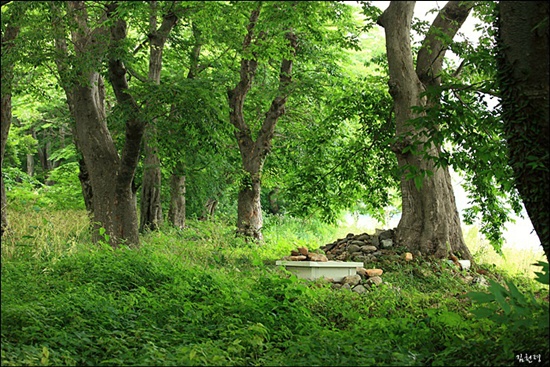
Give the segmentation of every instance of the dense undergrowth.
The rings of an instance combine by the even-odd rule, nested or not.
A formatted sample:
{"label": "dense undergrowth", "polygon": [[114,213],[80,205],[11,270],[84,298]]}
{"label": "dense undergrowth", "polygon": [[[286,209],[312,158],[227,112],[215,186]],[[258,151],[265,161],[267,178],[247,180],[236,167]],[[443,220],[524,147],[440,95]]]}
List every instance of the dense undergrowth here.
{"label": "dense undergrowth", "polygon": [[491,268],[486,277],[492,282],[489,288],[466,284],[463,273],[443,262],[422,259],[406,262],[397,256],[388,258],[382,263],[384,283],[364,294],[332,289],[328,283],[299,280],[273,263],[299,244],[314,248],[335,239],[338,229],[312,222],[272,217],[266,221],[266,243],[259,247],[235,237],[233,227],[220,219],[214,222],[191,221],[184,231],[166,228],[159,232],[144,235],[139,250],[119,249],[90,245],[84,212],[63,213],[30,211],[12,213],[12,226],[2,243],[2,365],[168,365],[209,365],[349,366],[412,365],[530,365],[549,365],[548,326],[548,287],[527,276],[516,276]]}

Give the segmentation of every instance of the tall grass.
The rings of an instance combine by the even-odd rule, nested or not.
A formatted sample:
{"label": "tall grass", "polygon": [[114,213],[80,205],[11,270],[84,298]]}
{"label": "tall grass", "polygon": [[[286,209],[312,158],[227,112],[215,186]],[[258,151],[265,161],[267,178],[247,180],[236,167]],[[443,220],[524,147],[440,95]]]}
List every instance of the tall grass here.
{"label": "tall grass", "polygon": [[542,247],[537,250],[530,248],[520,248],[507,245],[503,246],[502,251],[502,255],[498,254],[486,239],[479,233],[479,229],[475,226],[465,226],[464,231],[463,230],[466,243],[472,254],[476,263],[490,265],[495,267],[511,275],[527,276],[533,278],[535,277],[535,272],[541,269],[533,264],[539,261],[547,261]]}
{"label": "tall grass", "polygon": [[19,211],[15,210],[9,211],[9,226],[2,238],[1,256],[2,260],[15,258],[29,255],[36,258],[46,258],[75,250],[78,246],[90,243],[89,218],[85,210],[71,209],[61,211],[52,210],[45,208],[35,207],[29,210]]}
{"label": "tall grass", "polygon": [[[9,212],[9,228],[2,238],[1,255],[3,259],[30,255],[36,258],[46,258],[74,251],[80,246],[90,246],[89,219],[85,210],[70,209],[61,211],[37,207],[26,210],[14,210]],[[266,245],[257,249],[258,256],[267,259],[276,259],[288,255],[291,250],[301,246],[316,249],[339,238],[345,237],[349,233],[374,233],[376,228],[383,228],[383,225],[374,221],[365,226],[353,221],[342,219],[335,225],[330,225],[313,218],[297,218],[267,215],[264,222],[263,233]],[[230,219],[219,217],[217,222],[203,222],[189,219],[186,230],[178,230],[166,225],[161,232],[147,234],[142,238],[147,242],[151,242],[164,247],[166,251],[180,251],[183,261],[194,263],[205,258],[222,243],[233,237],[234,226]],[[503,246],[503,256],[499,255],[481,234],[476,226],[464,226],[463,231],[466,243],[478,264],[491,265],[512,275],[522,275],[534,277],[534,272],[540,269],[532,264],[540,261],[546,261],[543,250],[523,249],[507,246]],[[246,245],[236,237],[233,241],[232,251],[236,256],[249,252]],[[193,246],[193,252],[185,248],[182,244]]]}

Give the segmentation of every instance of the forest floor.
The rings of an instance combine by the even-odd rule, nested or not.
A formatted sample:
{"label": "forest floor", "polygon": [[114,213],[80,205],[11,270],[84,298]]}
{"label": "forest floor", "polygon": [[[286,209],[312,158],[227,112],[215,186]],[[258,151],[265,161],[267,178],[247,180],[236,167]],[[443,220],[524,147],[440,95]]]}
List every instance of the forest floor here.
{"label": "forest floor", "polygon": [[[153,365],[158,366],[179,365],[370,366],[441,365],[450,366],[549,365],[548,324],[548,285],[537,281],[535,272],[513,273],[485,262],[471,270],[461,270],[443,261],[418,258],[407,262],[399,256],[384,258],[382,283],[361,294],[343,289],[335,289],[329,281],[298,279],[274,262],[301,245],[314,250],[351,230],[308,221],[266,217],[265,244],[259,246],[235,237],[233,227],[221,219],[211,222],[189,221],[185,230],[167,228],[144,235],[140,249],[111,249],[107,246],[90,245],[87,221],[83,212],[31,212],[12,214],[12,227],[2,240],[2,366],[25,365]],[[464,281],[484,273],[486,283]],[[541,266],[534,266],[534,271],[541,273]]]}

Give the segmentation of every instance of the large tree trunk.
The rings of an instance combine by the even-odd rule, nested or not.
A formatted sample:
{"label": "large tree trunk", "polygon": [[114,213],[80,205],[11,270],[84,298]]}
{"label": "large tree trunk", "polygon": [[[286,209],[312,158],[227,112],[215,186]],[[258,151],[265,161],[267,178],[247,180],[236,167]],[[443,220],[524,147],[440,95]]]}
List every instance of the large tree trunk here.
{"label": "large tree trunk", "polygon": [[[429,100],[421,96],[427,87],[440,85],[439,77],[446,47],[441,40],[440,31],[451,39],[469,14],[472,4],[464,5],[454,1],[448,2],[436,18],[418,54],[416,71],[414,65],[410,41],[411,23],[415,3],[410,1],[402,2],[393,1],[378,21],[385,28],[387,52],[390,76],[390,93],[394,100],[394,108],[396,123],[396,135],[399,140],[391,149],[396,153],[399,167],[404,170],[401,177],[402,215],[396,231],[397,241],[414,252],[441,258],[445,258],[452,254],[464,259],[473,259],[464,241],[448,168],[436,168],[433,161],[411,153],[406,147],[410,147],[412,141],[420,143],[419,148],[428,150],[432,156],[437,156],[440,150],[439,146],[428,145],[422,133],[409,124],[410,120],[419,116],[411,111],[413,106],[424,106],[436,104],[437,100]],[[411,169],[421,172],[429,171],[434,174],[423,178],[421,187],[417,187],[414,181],[408,178],[407,174]]]}
{"label": "large tree trunk", "polygon": [[[228,90],[228,95],[230,110],[230,121],[236,128],[235,134],[240,151],[245,175],[242,181],[238,199],[237,234],[257,240],[262,240],[261,230],[263,221],[260,198],[261,184],[261,173],[264,162],[271,149],[271,144],[276,124],[280,116],[284,114],[286,101],[288,94],[287,88],[291,82],[292,69],[293,63],[292,59],[283,59],[280,68],[278,94],[273,100],[255,140],[253,139],[251,129],[244,119],[243,109],[246,96],[252,85],[258,64],[255,59],[241,59],[240,80],[233,90]],[[254,34],[254,29],[260,14],[260,7],[252,11],[243,44],[243,50],[247,51],[253,42]],[[288,31],[285,37],[289,41],[291,54],[294,55],[297,45],[297,39],[293,32]]]}
{"label": "large tree trunk", "polygon": [[254,174],[249,172],[241,186],[238,196],[238,208],[237,229],[239,234],[244,236],[247,238],[253,238],[260,241],[263,239],[261,231],[263,224],[263,218],[260,197],[261,188],[260,175],[259,173]]}
{"label": "large tree trunk", "polygon": [[[12,118],[12,107],[11,102],[12,92],[13,72],[14,64],[13,60],[7,60],[14,45],[14,41],[19,33],[19,27],[17,24],[17,19],[12,19],[15,24],[8,24],[1,39],[2,53],[1,82],[1,100],[0,123],[1,128],[0,143],[1,147],[0,158],[0,168],[2,167],[6,145]],[[1,196],[0,209],[1,215],[0,238],[8,227],[7,208],[7,200],[4,183],[3,176],[0,174],[0,186]]]}
{"label": "large tree trunk", "polygon": [[516,185],[532,223],[538,235],[547,258],[550,259],[550,218],[549,214],[550,200],[550,158],[549,154],[550,138],[549,103],[549,27],[548,23],[549,5],[546,1],[504,1],[499,3],[500,12],[499,27],[499,52],[498,63],[499,80],[502,97],[503,117],[509,152],[509,162],[514,170]]}
{"label": "large tree trunk", "polygon": [[[135,195],[132,185],[135,170],[139,157],[139,152],[145,124],[132,112],[137,104],[127,93],[126,69],[120,60],[109,59],[109,77],[118,102],[129,112],[126,123],[126,137],[121,157],[118,153],[106,124],[105,95],[103,80],[98,71],[108,46],[108,29],[102,26],[92,30],[88,27],[86,4],[82,1],[70,1],[68,5],[68,17],[75,21],[77,29],[72,31],[72,40],[75,46],[75,67],[77,71],[78,79],[74,80],[68,71],[70,67],[65,63],[68,58],[67,42],[64,38],[63,21],[56,3],[52,3],[52,18],[56,34],[57,66],[75,124],[74,128],[76,145],[82,153],[93,193],[92,207],[93,211],[92,221],[94,229],[92,237],[94,241],[105,240],[115,248],[121,243],[132,245],[139,245],[137,212]],[[112,41],[116,43],[125,37],[126,28],[123,21],[115,21],[111,27]],[[109,4],[110,12],[117,4]],[[83,193],[88,190],[83,185]]]}
{"label": "large tree trunk", "polygon": [[[144,143],[145,151],[144,171],[143,173],[141,203],[141,213],[140,230],[157,230],[162,223],[163,219],[161,200],[161,178],[160,161],[156,141],[156,129],[154,124],[150,124],[147,128],[146,138]],[[163,48],[169,33],[176,23],[177,17],[172,13],[165,15],[161,26],[157,30],[157,2],[153,0],[150,4],[151,9],[149,25],[149,37],[150,47],[148,80],[156,84],[160,84]]]}
{"label": "large tree trunk", "polygon": [[[122,241],[132,245],[139,245],[137,212],[135,195],[132,189],[133,170],[131,166],[125,166],[125,162],[121,161],[106,125],[104,105],[104,88],[101,76],[97,73],[92,73],[89,85],[76,87],[73,93],[77,137],[93,190],[93,217],[94,231],[93,238],[95,242],[103,239],[100,233],[100,228],[104,228],[106,233],[109,237],[109,243],[116,248]],[[126,150],[137,150],[139,154],[139,141],[143,132],[138,130],[132,133],[135,137]]]}

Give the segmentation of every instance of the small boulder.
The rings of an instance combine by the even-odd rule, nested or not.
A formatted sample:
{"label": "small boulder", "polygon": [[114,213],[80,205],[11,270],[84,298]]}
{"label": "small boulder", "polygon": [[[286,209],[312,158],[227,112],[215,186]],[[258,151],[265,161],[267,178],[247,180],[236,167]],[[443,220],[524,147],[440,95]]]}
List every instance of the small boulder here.
{"label": "small boulder", "polygon": [[381,269],[366,269],[366,273],[370,279],[370,277],[379,277],[383,274],[383,270]]}
{"label": "small boulder", "polygon": [[366,233],[364,233],[359,235],[355,238],[360,241],[364,241],[364,242],[369,240],[370,238],[370,236]]}
{"label": "small boulder", "polygon": [[309,253],[307,257],[308,257],[310,261],[323,262],[327,262],[328,260],[327,256],[323,254],[313,253]]}
{"label": "small boulder", "polygon": [[303,255],[299,255],[295,256],[289,256],[289,260],[292,261],[303,261],[307,259],[307,257]]}
{"label": "small boulder", "polygon": [[359,274],[355,274],[353,275],[349,275],[344,277],[342,281],[343,285],[348,284],[351,286],[354,286],[360,283],[361,282],[361,278]]}
{"label": "small boulder", "polygon": [[384,239],[382,240],[381,241],[381,247],[385,249],[393,246],[393,241],[390,239]]}
{"label": "small boulder", "polygon": [[357,293],[360,294],[365,293],[367,291],[365,287],[364,286],[359,284],[360,285],[358,285],[354,287],[353,287],[352,291]]}
{"label": "small boulder", "polygon": [[300,247],[297,249],[300,254],[306,256],[307,256],[309,251],[308,251],[307,247]]}
{"label": "small boulder", "polygon": [[355,244],[352,244],[348,246],[347,251],[351,254],[355,252],[359,252],[361,251],[361,247],[359,245]]}
{"label": "small boulder", "polygon": [[366,269],[362,267],[358,267],[356,270],[357,275],[358,274],[362,277],[368,277],[367,272],[367,270]]}
{"label": "small boulder", "polygon": [[382,284],[383,281],[381,277],[377,276],[376,276],[369,278],[366,282],[366,284],[372,285],[376,285],[377,286],[381,284]]}
{"label": "small boulder", "polygon": [[365,253],[372,253],[376,251],[377,251],[377,247],[370,245],[366,245],[361,247],[361,251]]}
{"label": "small boulder", "polygon": [[413,256],[410,252],[406,252],[404,255],[404,259],[407,261],[411,261],[413,260]]}

